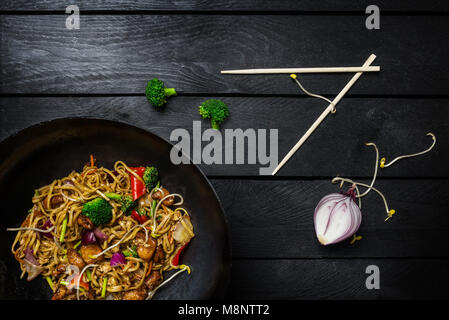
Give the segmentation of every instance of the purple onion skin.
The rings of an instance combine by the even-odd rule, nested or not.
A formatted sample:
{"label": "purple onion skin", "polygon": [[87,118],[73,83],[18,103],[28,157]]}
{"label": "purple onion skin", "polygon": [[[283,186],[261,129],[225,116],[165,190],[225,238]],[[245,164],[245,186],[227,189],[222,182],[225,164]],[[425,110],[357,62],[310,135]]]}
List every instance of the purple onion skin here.
{"label": "purple onion skin", "polygon": [[93,231],[96,238],[101,241],[104,241],[108,239],[108,235],[107,235],[100,230],[102,229],[97,228],[96,227]]}
{"label": "purple onion skin", "polygon": [[119,265],[122,264],[126,264],[126,260],[124,255],[120,252],[117,252],[113,254],[110,260],[110,265],[113,266]]}
{"label": "purple onion skin", "polygon": [[43,268],[34,256],[33,252],[31,248],[27,247],[24,251],[25,255],[25,257],[23,260],[26,270],[28,274],[27,279],[27,281],[30,281],[36,278],[39,274],[43,272]]}
{"label": "purple onion skin", "polygon": [[28,261],[30,263],[34,265],[38,266],[40,265],[36,258],[34,257],[33,250],[31,248],[27,247],[24,251],[25,255],[24,259]]}
{"label": "purple onion skin", "polygon": [[[107,176],[107,180],[109,183],[113,183],[114,181],[114,179],[109,175]],[[115,171],[112,171],[112,173],[115,177],[117,175],[117,171],[113,170]]]}
{"label": "purple onion skin", "polygon": [[[361,213],[360,209],[355,202],[350,194],[347,195],[343,194],[334,193],[326,196],[321,199],[316,208],[314,214],[314,221],[316,234],[318,239],[321,244],[326,245],[334,244],[342,241],[354,235],[359,229],[361,222]],[[336,213],[342,213],[347,215],[350,222],[350,226],[335,239],[328,241],[325,235],[328,228],[332,228],[332,219]],[[325,222],[326,226],[324,234],[319,234],[318,228],[320,229],[317,223],[317,215],[319,211],[324,206],[329,206],[328,210],[329,214]]]}
{"label": "purple onion skin", "polygon": [[82,245],[86,245],[97,242],[96,241],[96,238],[94,232],[92,231],[85,231],[82,236]]}
{"label": "purple onion skin", "polygon": [[[46,230],[52,227],[53,225],[49,219],[44,223],[44,225],[42,227],[43,230]],[[49,232],[45,233],[41,232],[40,234],[45,237],[49,239],[53,239],[53,235]]]}

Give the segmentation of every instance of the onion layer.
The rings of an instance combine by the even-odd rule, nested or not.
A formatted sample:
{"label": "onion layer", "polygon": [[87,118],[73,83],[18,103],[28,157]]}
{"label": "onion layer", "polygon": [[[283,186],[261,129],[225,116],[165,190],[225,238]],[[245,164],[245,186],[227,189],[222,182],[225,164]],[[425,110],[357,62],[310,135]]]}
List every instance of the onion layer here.
{"label": "onion layer", "polygon": [[39,274],[43,272],[43,268],[39,263],[35,257],[34,257],[32,249],[31,250],[28,246],[23,253],[25,253],[25,257],[23,260],[26,270],[28,274],[27,281],[30,281],[36,278]]}
{"label": "onion layer", "polygon": [[348,195],[333,193],[322,198],[315,209],[314,220],[316,236],[321,244],[326,245],[337,243],[342,241],[352,236],[358,229],[361,223],[361,211],[350,195]]}

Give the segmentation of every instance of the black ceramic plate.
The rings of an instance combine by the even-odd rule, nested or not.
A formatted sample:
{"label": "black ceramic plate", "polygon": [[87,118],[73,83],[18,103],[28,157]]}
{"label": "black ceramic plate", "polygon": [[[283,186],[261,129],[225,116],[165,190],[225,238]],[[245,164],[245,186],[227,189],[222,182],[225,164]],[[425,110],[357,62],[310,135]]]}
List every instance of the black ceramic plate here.
{"label": "black ceramic plate", "polygon": [[192,274],[184,273],[157,293],[154,299],[200,299],[219,298],[223,296],[228,282],[230,256],[229,251],[226,224],[221,206],[213,189],[204,175],[195,165],[173,165],[169,158],[171,146],[168,142],[146,131],[126,124],[104,120],[88,119],[61,119],[40,124],[24,130],[0,143],[0,191],[1,201],[0,212],[1,216],[0,299],[47,299],[51,297],[51,291],[43,278],[39,277],[30,282],[20,278],[20,267],[9,251],[16,232],[6,232],[6,227],[17,227],[26,216],[27,210],[32,207],[31,199],[35,189],[67,175],[73,170],[82,170],[83,165],[89,161],[89,155],[93,154],[101,166],[112,168],[115,161],[121,160],[131,166],[150,164],[158,167],[163,185],[170,191],[182,194],[185,199],[184,207],[190,212],[196,236],[183,254],[181,262],[191,266]]}

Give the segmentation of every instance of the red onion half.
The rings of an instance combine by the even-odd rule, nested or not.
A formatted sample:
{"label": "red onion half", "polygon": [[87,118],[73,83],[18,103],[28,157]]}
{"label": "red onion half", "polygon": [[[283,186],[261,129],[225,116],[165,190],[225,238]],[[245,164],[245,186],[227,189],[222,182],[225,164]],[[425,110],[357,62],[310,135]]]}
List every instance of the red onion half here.
{"label": "red onion half", "polygon": [[354,200],[354,195],[353,191],[350,191],[346,194],[332,193],[322,198],[315,209],[314,217],[315,231],[318,239],[321,244],[326,245],[337,243],[342,241],[352,236],[358,229],[361,223],[361,210]]}

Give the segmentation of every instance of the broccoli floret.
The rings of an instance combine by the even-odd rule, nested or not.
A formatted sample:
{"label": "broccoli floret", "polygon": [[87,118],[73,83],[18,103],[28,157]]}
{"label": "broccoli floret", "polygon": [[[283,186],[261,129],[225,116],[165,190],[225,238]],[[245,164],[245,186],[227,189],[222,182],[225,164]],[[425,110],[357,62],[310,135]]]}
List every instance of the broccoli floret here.
{"label": "broccoli floret", "polygon": [[204,102],[199,108],[199,112],[204,119],[211,119],[211,124],[213,129],[219,130],[220,125],[229,115],[229,110],[227,105],[223,101],[215,99],[209,99]]}
{"label": "broccoli floret", "polygon": [[106,224],[112,220],[112,207],[107,201],[102,198],[96,198],[88,202],[83,205],[82,214],[89,218],[96,226]]}
{"label": "broccoli floret", "polygon": [[125,214],[125,215],[129,216],[132,210],[133,209],[137,206],[137,202],[133,201],[131,196],[124,196],[122,199],[121,205],[121,209]]}
{"label": "broccoli floret", "polygon": [[156,187],[159,178],[158,173],[158,171],[156,167],[146,167],[146,168],[143,175],[143,179],[145,183],[146,188],[148,192],[151,192],[152,189]]}
{"label": "broccoli floret", "polygon": [[149,102],[155,107],[159,108],[166,104],[167,98],[173,96],[177,94],[174,88],[166,88],[164,84],[160,79],[154,78],[148,82],[146,89],[146,96]]}
{"label": "broccoli floret", "polygon": [[135,208],[137,206],[137,202],[133,201],[132,197],[129,195],[120,195],[115,193],[109,192],[108,192],[104,194],[112,200],[114,200],[120,203],[121,205],[121,209],[125,214],[126,215],[130,215],[131,210]]}

